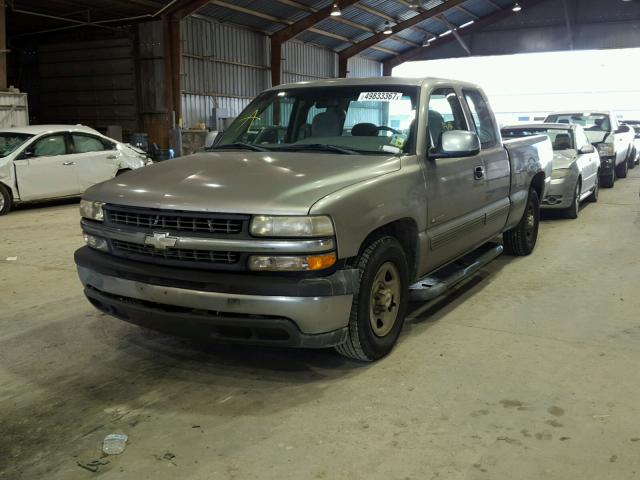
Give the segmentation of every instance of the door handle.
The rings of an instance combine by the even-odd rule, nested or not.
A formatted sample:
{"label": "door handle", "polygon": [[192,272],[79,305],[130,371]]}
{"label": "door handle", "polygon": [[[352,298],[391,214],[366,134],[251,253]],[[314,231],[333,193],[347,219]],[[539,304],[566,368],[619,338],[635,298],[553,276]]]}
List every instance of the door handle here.
{"label": "door handle", "polygon": [[110,160],[114,160],[118,158],[117,157],[116,155],[110,155],[106,157],[106,158]]}
{"label": "door handle", "polygon": [[63,166],[69,166],[76,165],[76,162],[71,161],[67,161],[62,163]]}
{"label": "door handle", "polygon": [[484,168],[483,166],[476,166],[474,169],[474,179],[479,180],[483,178],[485,173]]}

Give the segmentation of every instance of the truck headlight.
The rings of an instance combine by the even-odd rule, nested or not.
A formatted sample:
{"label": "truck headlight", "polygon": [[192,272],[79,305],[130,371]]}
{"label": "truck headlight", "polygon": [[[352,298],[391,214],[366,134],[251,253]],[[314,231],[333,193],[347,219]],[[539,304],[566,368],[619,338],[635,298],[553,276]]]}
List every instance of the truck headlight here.
{"label": "truck headlight", "polygon": [[615,152],[614,145],[610,143],[602,143],[598,144],[598,152],[601,157],[606,156],[611,156],[615,155]]}
{"label": "truck headlight", "polygon": [[100,221],[104,221],[103,207],[104,203],[96,201],[80,200],[80,213],[81,217],[93,220]]}
{"label": "truck headlight", "polygon": [[551,178],[555,180],[556,179],[560,179],[565,178],[571,174],[571,169],[568,169],[565,168],[561,169],[556,169],[552,171],[552,173]]}
{"label": "truck headlight", "polygon": [[248,261],[249,269],[255,271],[316,271],[328,268],[332,266],[336,263],[336,256],[335,252],[331,252],[325,254],[306,256],[271,256],[259,255],[251,256]]}
{"label": "truck headlight", "polygon": [[255,236],[286,237],[313,237],[334,236],[334,230],[332,220],[327,216],[254,216],[251,221],[250,229],[250,233]]}

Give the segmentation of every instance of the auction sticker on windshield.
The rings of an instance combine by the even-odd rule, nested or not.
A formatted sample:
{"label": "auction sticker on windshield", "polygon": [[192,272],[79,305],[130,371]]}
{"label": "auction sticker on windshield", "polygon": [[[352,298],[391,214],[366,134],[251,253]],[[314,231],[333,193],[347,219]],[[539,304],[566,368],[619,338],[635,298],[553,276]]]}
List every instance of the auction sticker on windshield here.
{"label": "auction sticker on windshield", "polygon": [[361,92],[358,99],[359,102],[366,101],[380,101],[384,102],[401,101],[403,94],[399,92]]}

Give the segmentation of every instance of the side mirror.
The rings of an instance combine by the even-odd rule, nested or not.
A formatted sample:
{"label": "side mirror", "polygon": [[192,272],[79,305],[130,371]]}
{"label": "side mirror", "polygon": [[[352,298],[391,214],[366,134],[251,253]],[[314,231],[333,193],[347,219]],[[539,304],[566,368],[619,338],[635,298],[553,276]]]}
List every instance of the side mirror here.
{"label": "side mirror", "polygon": [[27,149],[26,149],[16,158],[19,159],[29,159],[35,157],[35,153],[33,150]]}
{"label": "side mirror", "polygon": [[626,125],[620,125],[616,132],[617,133],[627,133],[630,131],[630,127]]}
{"label": "side mirror", "polygon": [[442,158],[465,157],[477,155],[481,149],[481,144],[478,135],[472,132],[459,130],[452,130],[450,131],[444,131],[441,135],[437,147],[433,148],[429,153],[430,158]]}
{"label": "side mirror", "polygon": [[596,151],[594,146],[590,144],[583,146],[579,151],[580,154],[590,154],[595,152]]}

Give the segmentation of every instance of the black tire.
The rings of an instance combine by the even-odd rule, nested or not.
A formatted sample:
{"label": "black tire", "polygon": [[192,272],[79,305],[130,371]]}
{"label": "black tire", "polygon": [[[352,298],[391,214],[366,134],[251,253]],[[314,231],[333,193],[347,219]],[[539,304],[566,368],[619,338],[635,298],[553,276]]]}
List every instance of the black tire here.
{"label": "black tire", "polygon": [[8,214],[12,207],[13,200],[12,195],[8,188],[1,184],[0,185],[0,216]]}
{"label": "black tire", "polygon": [[598,203],[600,185],[600,181],[599,176],[596,175],[596,184],[591,194],[586,200],[592,203]]}
{"label": "black tire", "polygon": [[625,159],[625,161],[617,166],[616,167],[616,176],[619,178],[626,178],[628,173],[629,166],[627,161]]}
{"label": "black tire", "polygon": [[526,256],[532,253],[536,245],[539,227],[540,215],[540,207],[538,195],[534,189],[530,189],[525,210],[521,219],[516,227],[503,233],[503,240],[505,252],[510,255],[519,256]]}
{"label": "black tire", "polygon": [[[359,256],[355,264],[359,271],[359,282],[353,300],[349,322],[347,340],[334,348],[342,355],[362,361],[372,361],[382,358],[390,352],[396,343],[403,326],[408,301],[409,271],[406,256],[399,242],[393,237],[386,236],[377,239],[368,245]],[[389,305],[383,305],[382,299],[372,302],[372,296],[375,284],[386,285],[386,282],[375,282],[379,275],[385,273],[391,264],[396,272],[389,271],[389,276],[397,276],[393,281],[398,283],[394,294],[390,294],[394,288],[379,289],[379,293],[388,300]],[[395,312],[395,317],[387,325],[375,317],[379,314],[383,317],[388,314],[391,318]],[[374,330],[374,322],[377,329],[385,334],[378,335]],[[375,312],[374,307],[382,308],[381,312]],[[395,294],[400,296],[399,302]]]}
{"label": "black tire", "polygon": [[633,158],[629,160],[629,167],[628,167],[630,170],[635,168],[636,164],[635,158]]}
{"label": "black tire", "polygon": [[612,168],[610,175],[606,177],[600,177],[600,180],[602,187],[609,188],[613,188],[615,184],[616,178],[616,170]]}
{"label": "black tire", "polygon": [[581,182],[579,178],[574,188],[574,192],[571,206],[563,211],[565,217],[570,219],[574,219],[578,218],[579,212],[580,201],[581,187]]}

